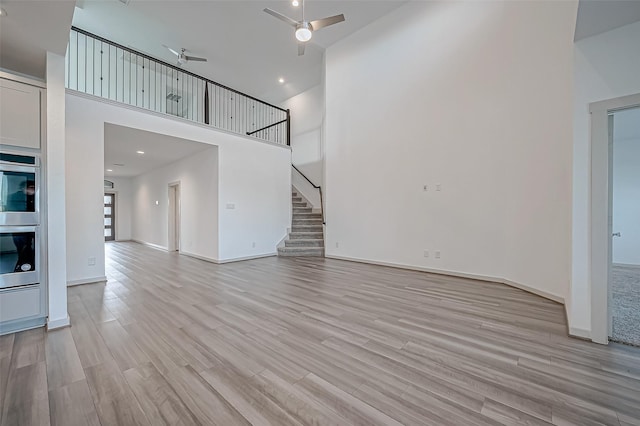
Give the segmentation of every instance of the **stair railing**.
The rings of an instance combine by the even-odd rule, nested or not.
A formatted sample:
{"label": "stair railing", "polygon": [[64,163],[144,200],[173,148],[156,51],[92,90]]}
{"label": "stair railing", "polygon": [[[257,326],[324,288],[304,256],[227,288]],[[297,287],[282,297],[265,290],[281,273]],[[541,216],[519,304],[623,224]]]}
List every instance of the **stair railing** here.
{"label": "stair railing", "polygon": [[323,225],[327,224],[326,223],[325,220],[323,204],[323,195],[321,186],[317,185],[316,185],[303,173],[294,165],[292,163],[292,168],[300,174],[305,180],[311,184],[314,188],[319,190],[320,200],[320,205],[322,221]]}
{"label": "stair railing", "polygon": [[66,87],[69,89],[207,125],[230,132],[245,135],[276,144],[290,145],[290,115],[288,110],[276,106],[181,68],[75,27],[72,26],[66,58]]}

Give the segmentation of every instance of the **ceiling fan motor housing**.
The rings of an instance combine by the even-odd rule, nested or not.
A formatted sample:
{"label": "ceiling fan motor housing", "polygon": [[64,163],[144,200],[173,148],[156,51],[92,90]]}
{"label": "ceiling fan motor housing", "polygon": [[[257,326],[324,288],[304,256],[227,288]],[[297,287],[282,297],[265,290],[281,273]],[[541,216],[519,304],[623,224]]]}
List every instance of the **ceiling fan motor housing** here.
{"label": "ceiling fan motor housing", "polygon": [[298,24],[295,33],[296,39],[301,42],[306,42],[310,40],[312,35],[313,28],[308,21],[303,21]]}

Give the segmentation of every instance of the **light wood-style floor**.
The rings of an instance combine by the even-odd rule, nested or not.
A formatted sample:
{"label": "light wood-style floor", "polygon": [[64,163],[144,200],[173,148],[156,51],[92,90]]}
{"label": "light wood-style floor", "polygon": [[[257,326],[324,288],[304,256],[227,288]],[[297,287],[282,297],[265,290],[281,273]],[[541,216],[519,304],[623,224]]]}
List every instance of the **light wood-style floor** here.
{"label": "light wood-style floor", "polygon": [[640,425],[640,349],[613,344],[605,347],[567,337],[562,306],[508,286],[321,258],[269,258],[223,265],[216,265],[130,243],[109,243],[107,248],[109,284],[91,284],[68,289],[72,327],[48,333],[40,329],[0,337],[0,378],[2,425],[237,425],[479,425],[514,424]]}

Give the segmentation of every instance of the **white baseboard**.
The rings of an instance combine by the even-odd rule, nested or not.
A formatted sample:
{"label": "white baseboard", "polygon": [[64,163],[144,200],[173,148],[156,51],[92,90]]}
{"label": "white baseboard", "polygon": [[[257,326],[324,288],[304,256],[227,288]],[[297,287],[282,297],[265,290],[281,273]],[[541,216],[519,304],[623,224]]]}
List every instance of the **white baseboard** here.
{"label": "white baseboard", "polygon": [[164,251],[168,251],[168,248],[166,247],[151,243],[140,240],[134,239],[129,240],[149,247]]}
{"label": "white baseboard", "polygon": [[616,263],[612,263],[612,266],[624,267],[629,268],[639,268],[640,270],[640,265],[636,264],[617,263]]}
{"label": "white baseboard", "polygon": [[190,257],[209,262],[217,264],[221,264],[242,261],[275,256],[278,254],[276,253],[271,253],[252,256],[243,257],[227,259],[223,259],[223,260],[211,258],[205,256],[197,255],[192,253],[181,251],[180,254]]}
{"label": "white baseboard", "polygon": [[249,260],[263,258],[268,257],[277,256],[277,252],[272,252],[274,253],[269,253],[252,256],[233,258],[218,260],[215,262],[221,264],[235,262]]}
{"label": "white baseboard", "polygon": [[100,276],[98,277],[94,277],[75,280],[67,281],[67,287],[86,284],[102,282],[106,282],[108,277],[104,276]]}
{"label": "white baseboard", "polygon": [[180,254],[197,259],[213,263],[219,263],[217,259],[212,258],[195,254],[193,253],[183,251],[179,251],[179,255]]}
{"label": "white baseboard", "polygon": [[564,297],[556,295],[499,277],[494,277],[460,272],[447,270],[441,270],[416,266],[397,263],[383,262],[351,257],[329,255],[325,255],[326,258],[329,258],[377,265],[424,272],[457,277],[483,281],[503,284],[520,289],[564,305]]}
{"label": "white baseboard", "polygon": [[66,318],[64,318],[52,321],[50,320],[47,321],[47,330],[53,330],[66,327],[70,325],[70,318],[67,314]]}

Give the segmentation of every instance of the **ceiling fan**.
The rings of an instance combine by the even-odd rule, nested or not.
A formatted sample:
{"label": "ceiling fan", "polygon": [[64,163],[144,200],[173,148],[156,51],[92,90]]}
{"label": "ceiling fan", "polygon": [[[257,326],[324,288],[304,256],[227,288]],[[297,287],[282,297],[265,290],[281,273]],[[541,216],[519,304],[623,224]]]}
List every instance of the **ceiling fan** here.
{"label": "ceiling fan", "polygon": [[265,12],[281,20],[295,28],[295,36],[298,42],[298,56],[304,55],[305,45],[312,37],[313,32],[325,27],[345,21],[345,18],[343,14],[333,16],[311,21],[305,20],[304,13],[304,0],[302,0],[302,21],[297,21],[280,13],[268,8],[263,9]]}
{"label": "ceiling fan", "polygon": [[179,66],[181,66],[190,61],[198,61],[205,62],[208,60],[205,58],[185,55],[186,49],[182,47],[180,53],[170,47],[163,44],[162,46],[169,50],[171,52],[178,57],[177,62]]}

